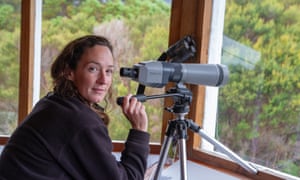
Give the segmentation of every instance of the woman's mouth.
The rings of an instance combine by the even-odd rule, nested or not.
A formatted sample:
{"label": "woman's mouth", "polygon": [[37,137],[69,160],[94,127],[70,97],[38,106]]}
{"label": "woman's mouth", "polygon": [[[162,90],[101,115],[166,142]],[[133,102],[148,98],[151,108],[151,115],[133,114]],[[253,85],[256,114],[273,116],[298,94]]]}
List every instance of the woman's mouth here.
{"label": "woman's mouth", "polygon": [[97,93],[98,94],[102,94],[106,92],[105,88],[93,88],[93,91]]}

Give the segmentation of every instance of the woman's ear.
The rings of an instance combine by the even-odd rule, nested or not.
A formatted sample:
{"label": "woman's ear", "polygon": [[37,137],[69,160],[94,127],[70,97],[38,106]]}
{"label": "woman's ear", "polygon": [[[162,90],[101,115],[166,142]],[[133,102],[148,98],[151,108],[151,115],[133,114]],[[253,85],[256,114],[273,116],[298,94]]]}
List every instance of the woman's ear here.
{"label": "woman's ear", "polygon": [[70,70],[72,69],[67,68],[64,73],[65,78],[71,81],[75,80],[74,79],[74,71]]}

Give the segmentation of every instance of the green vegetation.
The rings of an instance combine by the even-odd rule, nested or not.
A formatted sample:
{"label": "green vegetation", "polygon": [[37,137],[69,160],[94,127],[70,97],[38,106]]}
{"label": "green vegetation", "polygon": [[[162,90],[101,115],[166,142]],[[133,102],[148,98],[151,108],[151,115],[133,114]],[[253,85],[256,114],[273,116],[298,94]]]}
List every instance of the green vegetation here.
{"label": "green vegetation", "polygon": [[280,1],[276,0],[265,1],[253,0],[249,1],[227,0],[227,6],[225,20],[224,34],[233,39],[252,48],[261,53],[260,60],[255,64],[254,68],[250,69],[240,65],[230,66],[230,83],[225,87],[220,89],[218,136],[221,141],[243,157],[253,162],[284,171],[297,176],[300,176],[300,99],[300,50],[300,23],[299,14],[300,2],[295,0]]}
{"label": "green vegetation", "polygon": [[[244,158],[257,163],[295,175],[300,177],[300,125],[299,120],[300,116],[300,76],[300,43],[300,18],[300,2],[296,0],[262,0],[227,0],[224,33],[228,37],[260,52],[260,59],[254,64],[253,68],[248,68],[242,65],[230,65],[230,82],[220,89],[219,119],[217,135],[222,142]],[[107,36],[113,43],[116,60],[117,71],[120,67],[129,67],[138,62],[157,58],[167,48],[168,40],[170,6],[160,0],[125,0],[109,0],[105,3],[98,0],[43,0],[41,83],[41,96],[45,95],[51,88],[49,69],[54,58],[66,43],[79,36],[87,34],[95,34]],[[10,112],[17,112],[18,104],[20,33],[20,0],[0,0],[0,86],[1,134],[9,134],[16,126],[15,115]],[[125,78],[120,78],[116,71],[113,88],[116,94],[110,103],[108,112],[112,120],[109,128],[113,139],[125,140],[129,125],[123,116],[120,109],[115,103],[115,98],[130,93],[136,93],[137,83]],[[152,141],[160,141],[161,126],[162,100],[152,100],[146,103],[150,121],[150,131],[152,135]],[[147,88],[146,94],[160,94],[164,90]],[[230,63],[230,59],[225,60]]]}

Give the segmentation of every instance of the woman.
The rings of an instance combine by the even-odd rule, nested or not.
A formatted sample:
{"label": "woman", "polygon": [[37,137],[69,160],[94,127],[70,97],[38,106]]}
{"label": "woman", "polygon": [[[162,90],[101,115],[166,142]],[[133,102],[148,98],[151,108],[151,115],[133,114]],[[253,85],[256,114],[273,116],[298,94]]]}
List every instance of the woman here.
{"label": "woman", "polygon": [[143,179],[147,164],[146,160],[149,152],[149,135],[147,132],[148,121],[144,106],[133,97],[131,95],[125,96],[122,107],[123,112],[131,124],[132,129],[130,129],[120,161],[117,161],[112,154],[112,144],[107,130],[108,116],[104,113],[104,109],[97,104],[103,101],[110,93],[114,68],[114,61],[112,47],[106,38],[92,35],[88,35],[77,39],[67,44],[63,50],[53,63],[51,71],[51,75],[54,82],[54,90],[38,102],[33,110],[13,134],[2,152],[0,160],[0,179],[28,179],[32,180],[53,179],[57,180],[66,179],[84,179],[88,180],[93,179]]}

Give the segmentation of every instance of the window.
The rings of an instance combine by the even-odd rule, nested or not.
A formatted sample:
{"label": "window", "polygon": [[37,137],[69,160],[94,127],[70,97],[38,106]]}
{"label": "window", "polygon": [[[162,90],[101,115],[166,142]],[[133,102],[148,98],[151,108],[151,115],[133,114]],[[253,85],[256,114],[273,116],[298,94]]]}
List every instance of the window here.
{"label": "window", "polygon": [[19,71],[20,41],[20,14],[21,5],[20,1],[5,1],[0,3],[0,68],[0,135],[9,135],[16,128],[18,120],[18,109],[19,75]]}
{"label": "window", "polygon": [[300,77],[299,72],[300,63],[299,58],[299,10],[300,4],[296,1],[241,1],[227,0],[226,5],[222,54],[222,63],[228,65],[230,72],[230,83],[219,90],[218,111],[216,137],[223,143],[246,160],[274,169],[288,173],[296,176],[300,176],[300,166],[299,161],[300,147],[300,124],[299,119],[300,115],[299,82]]}

